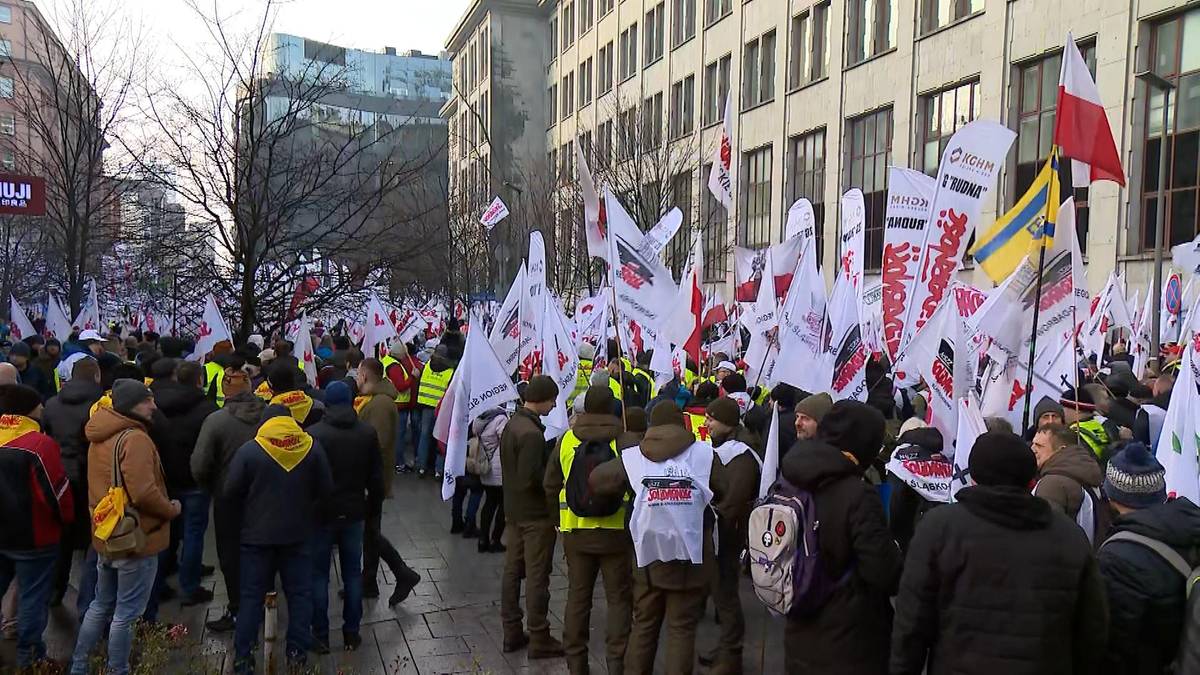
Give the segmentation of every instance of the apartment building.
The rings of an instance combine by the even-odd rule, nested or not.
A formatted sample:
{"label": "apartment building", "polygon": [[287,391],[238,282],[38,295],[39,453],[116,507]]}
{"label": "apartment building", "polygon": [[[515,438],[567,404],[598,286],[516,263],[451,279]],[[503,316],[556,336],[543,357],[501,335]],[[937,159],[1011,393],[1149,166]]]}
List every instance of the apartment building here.
{"label": "apartment building", "polygon": [[[1177,0],[703,0],[543,0],[537,3],[542,58],[514,62],[527,96],[539,95],[542,115],[528,114],[525,127],[544,123],[543,158],[531,147],[528,157],[573,181],[574,143],[580,143],[598,170],[665,157],[666,168],[635,173],[651,176],[662,201],[684,209],[686,226],[668,248],[668,259],[676,264],[686,250],[690,227],[704,232],[708,282],[723,283],[732,275],[731,246],[760,247],[780,240],[789,205],[800,196],[813,201],[824,261],[834,260],[840,194],[854,186],[863,190],[867,208],[867,269],[879,272],[888,165],[908,166],[935,175],[942,150],[956,129],[974,118],[997,119],[1019,134],[985,209],[985,219],[1005,211],[1029,185],[1049,150],[1063,40],[1070,30],[1095,76],[1127,174],[1126,188],[1105,182],[1077,192],[1078,228],[1094,292],[1114,268],[1124,270],[1131,290],[1148,284],[1154,236],[1163,99],[1134,75],[1148,69],[1171,81],[1166,231],[1169,244],[1191,240],[1197,233],[1200,148],[1200,2]],[[727,214],[705,187],[713,150],[719,141],[727,95],[734,141],[735,204]],[[473,67],[462,51],[464,26],[513,2],[476,0],[450,41],[456,80]],[[510,50],[510,36],[492,32],[492,50]],[[580,228],[575,210],[566,209],[559,227]],[[493,127],[511,124],[494,110],[480,121]],[[968,262],[964,277],[984,286],[988,280]],[[462,157],[452,152],[451,171],[463,169]],[[442,111],[454,115],[455,98]],[[536,93],[528,84],[540,77]]]}

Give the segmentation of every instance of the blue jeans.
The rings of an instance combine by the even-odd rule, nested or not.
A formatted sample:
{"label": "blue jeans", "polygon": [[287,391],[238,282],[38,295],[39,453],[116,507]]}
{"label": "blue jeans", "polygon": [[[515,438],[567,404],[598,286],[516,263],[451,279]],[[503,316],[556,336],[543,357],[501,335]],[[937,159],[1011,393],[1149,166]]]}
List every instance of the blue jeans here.
{"label": "blue jeans", "polygon": [[97,560],[98,555],[94,547],[88,544],[81,564],[79,585],[76,604],[78,620],[82,626],[87,610],[95,597],[98,577]]}
{"label": "blue jeans", "polygon": [[277,574],[281,579],[288,609],[286,653],[289,664],[304,664],[309,643],[312,620],[312,566],[309,541],[289,545],[265,546],[242,544],[240,556],[241,595],[235,630],[235,656],[234,669],[236,673],[252,673],[254,666],[253,651],[264,617],[264,598],[270,590]]}
{"label": "blue jeans", "polygon": [[335,544],[338,549],[340,568],[344,586],[343,619],[342,633],[359,633],[362,614],[363,591],[362,562],[364,535],[364,520],[352,521],[341,521],[323,526],[315,533],[312,543],[312,585],[312,635],[328,643],[329,629],[328,607],[329,603],[329,583],[332,548]]}
{"label": "blue jeans", "polygon": [[133,625],[144,611],[153,586],[159,557],[153,556],[112,560],[102,557],[97,557],[97,576],[96,595],[88,609],[80,629],[71,665],[71,675],[86,675],[89,671],[90,655],[97,643],[102,639],[105,628],[109,626],[107,672],[113,675],[126,675],[130,670],[129,660],[133,634]]}
{"label": "blue jeans", "polygon": [[179,493],[178,498],[182,506],[181,517],[183,532],[179,564],[178,579],[182,596],[186,598],[194,594],[200,588],[202,559],[204,548],[204,540],[209,521],[210,497],[205,493],[197,489]]}
{"label": "blue jeans", "polygon": [[414,457],[416,453],[417,442],[420,426],[419,409],[398,410],[399,417],[394,452],[395,452],[394,463],[395,467],[411,466],[408,456],[408,447],[412,447]]}
{"label": "blue jeans", "polygon": [[17,646],[17,668],[25,668],[46,657],[46,646],[43,639],[43,634],[47,624],[48,604],[53,584],[55,565],[58,554],[58,544],[48,547],[23,551],[0,551],[0,597],[4,594],[15,579],[18,585]]}
{"label": "blue jeans", "polygon": [[[434,441],[432,433],[436,417],[434,408],[420,405],[416,410],[420,420],[416,466],[418,470],[429,470],[430,451],[434,448]],[[443,470],[444,458],[434,450],[437,456],[435,460],[435,470],[439,473]]]}

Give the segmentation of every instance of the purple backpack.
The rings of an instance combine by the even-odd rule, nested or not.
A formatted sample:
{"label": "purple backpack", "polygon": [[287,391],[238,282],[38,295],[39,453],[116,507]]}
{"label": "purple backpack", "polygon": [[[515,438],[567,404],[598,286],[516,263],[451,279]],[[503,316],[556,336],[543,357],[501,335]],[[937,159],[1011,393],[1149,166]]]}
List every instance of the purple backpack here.
{"label": "purple backpack", "polygon": [[849,575],[840,580],[829,575],[822,564],[818,543],[819,520],[813,495],[809,490],[799,488],[780,478],[750,514],[748,529],[748,548],[753,586],[758,597],[772,612],[787,616],[808,616],[823,606],[833,592]]}

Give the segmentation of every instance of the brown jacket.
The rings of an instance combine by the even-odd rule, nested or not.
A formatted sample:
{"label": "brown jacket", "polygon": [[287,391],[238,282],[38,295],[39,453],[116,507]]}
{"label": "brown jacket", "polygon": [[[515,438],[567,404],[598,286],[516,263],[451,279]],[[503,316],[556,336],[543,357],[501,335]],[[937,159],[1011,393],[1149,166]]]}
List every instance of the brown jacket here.
{"label": "brown jacket", "polygon": [[1073,519],[1077,516],[1082,504],[1083,497],[1082,488],[1099,488],[1103,480],[1103,472],[1100,465],[1091,451],[1081,445],[1071,445],[1062,448],[1048,459],[1040,469],[1034,494],[1050,503],[1054,508]]}
{"label": "brown jacket", "polygon": [[[112,456],[117,437],[126,429],[131,429],[122,442],[120,466],[126,490],[133,505],[139,513],[141,529],[146,533],[145,547],[136,553],[137,557],[156,555],[168,547],[170,535],[169,521],[179,515],[181,509],[169,499],[165,482],[165,476],[158,452],[148,433],[144,422],[123,415],[109,408],[99,408],[86,424],[83,432],[89,442],[87,483],[89,511],[93,509],[113,485]],[[97,551],[101,550],[101,543],[93,538],[93,545]]]}
{"label": "brown jacket", "polygon": [[728,488],[719,499],[714,498],[713,506],[719,517],[719,539],[722,544],[736,545],[739,551],[746,545],[745,532],[749,515],[757,500],[761,471],[761,448],[757,436],[740,424],[727,439],[713,438],[713,445],[718,446],[727,440],[741,441],[749,446],[758,459],[745,452],[741,453],[724,466]]}
{"label": "brown jacket", "polygon": [[[389,379],[385,378],[367,387],[362,394],[371,397],[359,410],[358,417],[374,429],[378,437],[383,467],[388,468],[394,463],[394,449],[399,420],[399,416],[394,402],[398,391]],[[386,497],[392,496],[392,481],[385,477],[384,484]]]}
{"label": "brown jacket", "polygon": [[[623,430],[621,420],[613,415],[588,413],[580,413],[574,417],[572,432],[583,442],[593,441],[610,442],[616,439],[618,451],[636,445],[633,438]],[[577,530],[564,533],[564,543],[568,538],[587,546],[588,551],[606,549],[614,551],[624,550],[631,544],[628,530],[597,529],[593,530]],[[557,514],[560,508],[559,497],[565,483],[560,456],[561,437],[548,459],[543,483],[547,504],[552,513]],[[611,463],[621,464],[619,457]]]}
{"label": "brown jacket", "polygon": [[522,406],[510,418],[501,437],[500,456],[503,478],[503,488],[506,520],[516,523],[539,521],[551,521],[557,525],[557,508],[549,511],[543,483],[552,445],[544,439],[545,427],[537,414]]}
{"label": "brown jacket", "polygon": [[[634,571],[634,575],[645,575],[642,580],[650,585],[670,590],[682,590],[707,587],[715,574],[716,561],[712,533],[714,521],[706,515],[704,525],[704,541],[703,564],[695,565],[684,561],[656,562]],[[639,446],[626,452],[640,451],[650,461],[661,462],[681,454],[696,441],[694,434],[682,426],[670,425],[660,425],[649,428]],[[591,488],[601,494],[615,494],[631,488],[623,462],[610,462],[596,468],[588,479]],[[714,453],[709,488],[714,494],[713,503],[721,501],[729,490],[726,469]]]}

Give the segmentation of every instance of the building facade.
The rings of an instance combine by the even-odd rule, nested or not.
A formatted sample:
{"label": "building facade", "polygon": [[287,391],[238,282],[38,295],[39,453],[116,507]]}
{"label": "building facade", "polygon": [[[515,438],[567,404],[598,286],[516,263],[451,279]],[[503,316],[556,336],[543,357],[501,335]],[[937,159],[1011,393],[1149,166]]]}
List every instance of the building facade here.
{"label": "building facade", "polygon": [[[528,96],[540,95],[541,116],[530,101],[524,125],[544,124],[542,147],[530,140],[529,156],[574,181],[574,144],[578,142],[596,171],[664,156],[670,168],[648,171],[663,202],[684,209],[686,225],[666,253],[676,263],[686,252],[689,227],[703,231],[708,282],[721,283],[732,275],[731,246],[759,247],[781,240],[788,207],[800,196],[813,202],[824,262],[836,256],[840,194],[855,186],[864,192],[868,214],[866,267],[879,273],[888,165],[906,166],[935,175],[942,151],[955,129],[976,118],[999,120],[1018,134],[985,209],[984,223],[1014,204],[1049,152],[1063,42],[1069,30],[1095,75],[1127,176],[1126,188],[1105,182],[1077,192],[1078,229],[1093,292],[1103,285],[1110,269],[1122,269],[1131,290],[1148,284],[1154,237],[1163,98],[1134,76],[1149,69],[1171,81],[1166,232],[1168,245],[1192,240],[1197,232],[1200,113],[1200,2],[1177,0],[721,0],[543,0],[537,3],[542,58],[537,62],[526,43],[511,46],[510,35],[493,30],[484,63],[495,62],[495,53],[520,48],[526,58],[512,62]],[[522,3],[476,0],[449,42],[457,81],[480,68],[463,48],[487,23],[487,17],[519,4],[522,17],[532,9]],[[728,215],[705,187],[713,151],[719,141],[727,96],[734,142],[733,176],[735,203]],[[496,112],[476,120],[486,128],[474,132],[456,105],[468,99],[458,92],[442,111],[465,139],[513,123]],[[471,170],[468,156],[451,151],[451,173]],[[963,276],[984,287],[991,284],[969,262]],[[569,209],[562,227],[583,229]],[[528,82],[541,77],[535,92]]]}

